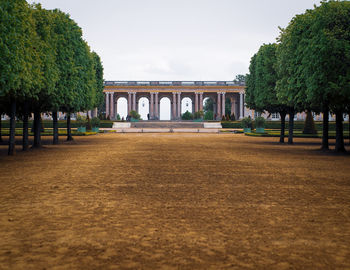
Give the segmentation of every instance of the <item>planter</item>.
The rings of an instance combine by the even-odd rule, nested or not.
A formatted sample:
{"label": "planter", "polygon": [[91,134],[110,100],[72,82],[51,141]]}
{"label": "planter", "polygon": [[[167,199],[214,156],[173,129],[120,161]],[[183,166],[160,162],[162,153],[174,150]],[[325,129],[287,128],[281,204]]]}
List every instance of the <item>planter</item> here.
{"label": "planter", "polygon": [[244,128],[244,133],[251,133],[251,128]]}
{"label": "planter", "polygon": [[99,130],[99,127],[92,127],[92,131],[95,132],[97,132],[98,134]]}
{"label": "planter", "polygon": [[256,129],[256,133],[265,133],[265,129],[261,127],[257,127]]}
{"label": "planter", "polygon": [[79,132],[85,133],[86,131],[86,127],[78,127],[77,130]]}

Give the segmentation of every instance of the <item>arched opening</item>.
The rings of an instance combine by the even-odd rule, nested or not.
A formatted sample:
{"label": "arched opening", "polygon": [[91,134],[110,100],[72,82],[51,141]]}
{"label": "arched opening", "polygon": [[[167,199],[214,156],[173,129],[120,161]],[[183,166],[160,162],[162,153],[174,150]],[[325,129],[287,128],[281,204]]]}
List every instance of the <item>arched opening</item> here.
{"label": "arched opening", "polygon": [[171,118],[171,102],[169,98],[168,97],[164,97],[160,99],[160,118],[158,119],[163,120],[170,120]]}
{"label": "arched opening", "polygon": [[204,120],[213,120],[215,116],[215,106],[213,98],[207,97],[203,99],[203,106],[204,116]]}
{"label": "arched opening", "polygon": [[182,99],[181,104],[181,114],[185,113],[187,111],[191,113],[192,113],[192,100],[190,98],[186,97]]}
{"label": "arched opening", "polygon": [[[125,121],[127,114],[127,99],[123,97],[119,98],[118,97],[117,104],[117,114],[119,114],[121,120],[123,117]],[[116,116],[117,118],[117,115]]]}
{"label": "arched opening", "polygon": [[149,110],[149,102],[148,98],[144,97],[141,97],[138,102],[138,112],[140,115],[142,120],[148,120]]}

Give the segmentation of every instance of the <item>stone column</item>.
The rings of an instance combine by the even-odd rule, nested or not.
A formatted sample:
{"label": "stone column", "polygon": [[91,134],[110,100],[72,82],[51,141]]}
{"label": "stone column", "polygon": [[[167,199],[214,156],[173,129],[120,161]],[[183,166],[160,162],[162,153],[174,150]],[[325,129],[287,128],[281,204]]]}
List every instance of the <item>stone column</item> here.
{"label": "stone column", "polygon": [[150,120],[153,120],[154,112],[154,99],[153,94],[154,93],[150,92]]}
{"label": "stone column", "polygon": [[114,119],[115,115],[114,114],[114,94],[112,91],[110,98],[110,119]]}
{"label": "stone column", "polygon": [[235,99],[231,97],[230,99],[231,103],[231,115],[234,114],[236,118],[235,108],[235,106],[234,102],[235,104]]}
{"label": "stone column", "polygon": [[195,96],[195,108],[194,112],[198,112],[198,106],[199,108],[198,103],[198,94],[196,91]]}
{"label": "stone column", "polygon": [[177,115],[178,119],[181,119],[181,92],[176,93],[178,94],[177,107]]}
{"label": "stone column", "polygon": [[132,107],[135,112],[136,110],[136,92],[133,92],[133,103]]}
{"label": "stone column", "polygon": [[176,113],[176,92],[171,93],[173,94],[172,107],[172,119],[175,120],[177,116]]}
{"label": "stone column", "polygon": [[94,110],[94,117],[98,117],[98,109],[96,107]]}
{"label": "stone column", "polygon": [[128,92],[128,114],[130,114],[131,109],[132,111],[131,104],[132,106],[131,102],[132,104],[131,95],[133,93],[129,92]]}
{"label": "stone column", "polygon": [[224,117],[225,113],[225,92],[223,92],[222,95],[222,114]]}
{"label": "stone column", "polygon": [[217,120],[221,120],[221,92],[218,92],[217,95]]}
{"label": "stone column", "polygon": [[203,111],[203,92],[198,93],[200,94],[200,96],[199,101],[200,99],[199,104],[199,110],[202,111]]}
{"label": "stone column", "polygon": [[158,94],[160,93],[156,92],[155,95],[155,116],[156,120],[159,120],[159,105]]}
{"label": "stone column", "polygon": [[240,93],[240,114],[239,119],[242,119],[244,116],[244,106],[243,93]]}
{"label": "stone column", "polygon": [[106,113],[106,118],[109,116],[110,112],[109,111],[110,107],[109,102],[109,93],[107,93],[109,92],[105,93],[106,97],[106,105],[105,103],[106,107],[105,105]]}

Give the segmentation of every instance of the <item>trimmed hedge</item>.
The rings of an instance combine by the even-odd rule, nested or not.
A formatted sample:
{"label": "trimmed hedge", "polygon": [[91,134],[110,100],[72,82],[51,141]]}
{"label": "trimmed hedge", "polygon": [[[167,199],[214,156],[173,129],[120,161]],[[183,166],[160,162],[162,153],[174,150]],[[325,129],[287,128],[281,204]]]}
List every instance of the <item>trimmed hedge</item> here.
{"label": "trimmed hedge", "polygon": [[[241,128],[241,122],[239,121],[222,121],[221,123],[223,128]],[[265,128],[268,129],[277,129],[279,130],[281,125],[280,121],[266,121],[265,124]],[[304,127],[304,121],[295,121],[294,124],[294,130],[300,130],[302,131]],[[322,131],[322,121],[318,121],[314,123],[317,130],[318,131]],[[335,121],[330,121],[329,124],[329,131],[335,131]],[[344,123],[344,131],[348,130],[349,125],[348,121]],[[286,121],[286,129],[288,129],[288,121]]]}
{"label": "trimmed hedge", "polygon": [[[113,122],[115,121],[105,120],[101,120],[99,128],[112,128]],[[53,125],[52,120],[44,120],[42,121],[44,128],[53,128]],[[66,128],[66,121],[64,120],[59,120],[58,123],[58,128]],[[2,123],[2,128],[10,128],[10,125],[9,120],[3,120]],[[71,121],[71,127],[73,128],[77,128],[78,126],[79,125],[75,122],[77,121]],[[22,121],[16,121],[16,128],[22,128]],[[28,123],[30,129],[31,128],[32,128],[33,121],[31,119]]]}

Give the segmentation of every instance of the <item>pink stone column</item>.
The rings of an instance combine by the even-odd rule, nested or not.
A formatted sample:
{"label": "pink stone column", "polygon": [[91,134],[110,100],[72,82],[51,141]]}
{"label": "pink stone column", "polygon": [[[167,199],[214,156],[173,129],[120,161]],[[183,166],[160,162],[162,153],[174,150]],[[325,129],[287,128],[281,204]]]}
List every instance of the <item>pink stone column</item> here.
{"label": "pink stone column", "polygon": [[132,106],[134,111],[136,111],[136,92],[133,92],[133,105]]}
{"label": "pink stone column", "polygon": [[195,112],[198,112],[198,93],[195,93]]}
{"label": "pink stone column", "polygon": [[177,110],[177,116],[180,120],[181,118],[181,92],[178,92],[180,93],[176,93],[178,94],[177,107],[178,107]]}
{"label": "pink stone column", "polygon": [[154,93],[150,92],[150,119],[153,120],[154,112],[154,99],[153,94]]}
{"label": "pink stone column", "polygon": [[234,114],[236,118],[235,107],[235,99],[233,98],[229,99],[231,100],[231,115]]}
{"label": "pink stone column", "polygon": [[114,119],[115,115],[114,114],[114,94],[112,91],[110,98],[110,119]]}
{"label": "pink stone column", "polygon": [[176,92],[173,92],[173,98],[172,102],[173,100],[172,113],[172,119],[175,120],[176,118]]}
{"label": "pink stone column", "polygon": [[223,92],[222,95],[222,114],[224,117],[225,113],[225,92]]}
{"label": "pink stone column", "polygon": [[131,104],[132,100],[131,99],[131,94],[133,93],[129,92],[128,93],[128,114],[130,114],[131,109],[132,111]]}
{"label": "pink stone column", "polygon": [[155,95],[155,116],[158,121],[159,119],[159,107],[158,94],[160,93],[156,92]]}
{"label": "pink stone column", "polygon": [[221,113],[220,113],[221,111],[221,94],[219,91],[217,94],[217,119],[218,119],[222,120],[220,119]]}
{"label": "pink stone column", "polygon": [[242,119],[244,116],[244,106],[243,93],[240,93],[240,114],[239,119]]}
{"label": "pink stone column", "polygon": [[201,111],[203,111],[203,92],[198,93],[200,94],[199,109]]}
{"label": "pink stone column", "polygon": [[109,116],[110,112],[109,111],[110,107],[109,102],[109,93],[107,93],[109,92],[105,93],[106,97],[106,107],[105,105],[106,111],[106,118]]}

